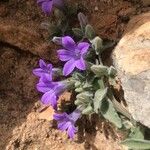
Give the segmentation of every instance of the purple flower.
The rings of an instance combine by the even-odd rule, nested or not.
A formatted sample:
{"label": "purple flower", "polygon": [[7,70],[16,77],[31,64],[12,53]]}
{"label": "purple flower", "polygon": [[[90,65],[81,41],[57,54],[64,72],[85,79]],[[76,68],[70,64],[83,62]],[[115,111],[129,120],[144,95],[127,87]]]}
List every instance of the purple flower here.
{"label": "purple flower", "polygon": [[81,115],[81,112],[80,111],[76,109],[75,111],[70,114],[65,113],[59,114],[54,114],[53,118],[58,122],[58,129],[60,129],[62,131],[67,131],[68,136],[69,136],[72,140],[74,136],[77,131],[77,127],[76,129],[75,124],[78,119]]}
{"label": "purple flower", "polygon": [[39,63],[40,68],[37,68],[33,70],[33,74],[41,78],[41,77],[45,76],[49,81],[52,81],[52,75],[54,71],[53,67],[52,69],[52,64],[47,64],[41,59],[40,58]]}
{"label": "purple flower", "polygon": [[53,10],[52,9],[53,6],[58,8],[62,8],[64,4],[63,1],[64,0],[37,0],[37,3],[41,6],[44,13],[47,14],[51,14],[49,13]]}
{"label": "purple flower", "polygon": [[41,78],[43,78],[37,85],[37,87],[36,85],[38,91],[44,93],[41,99],[41,102],[46,105],[50,105],[54,108],[56,108],[57,104],[57,101],[60,95],[67,87],[67,85],[63,82],[51,82],[44,77]]}
{"label": "purple flower", "polygon": [[64,66],[63,70],[63,74],[66,76],[70,74],[74,69],[75,67],[79,69],[80,70],[85,70],[86,68],[86,66],[84,58],[88,51],[90,45],[88,44],[90,43],[85,42],[81,42],[77,44],[74,41],[71,37],[67,36],[66,36],[62,38],[62,44],[65,49],[62,49],[58,50],[58,55],[60,60],[63,61],[67,61]]}

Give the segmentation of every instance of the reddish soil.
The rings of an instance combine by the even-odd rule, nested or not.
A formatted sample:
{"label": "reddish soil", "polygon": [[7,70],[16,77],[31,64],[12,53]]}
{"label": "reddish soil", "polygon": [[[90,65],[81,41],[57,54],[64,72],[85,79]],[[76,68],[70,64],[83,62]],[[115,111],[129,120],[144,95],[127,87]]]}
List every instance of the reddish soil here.
{"label": "reddish soil", "polygon": [[[58,61],[52,45],[48,43],[44,43],[47,36],[46,32],[40,29],[39,28],[40,23],[46,19],[34,0],[21,0],[23,1],[15,0],[9,1],[0,2],[0,78],[0,119],[0,150],[54,150],[82,150],[86,149],[99,150],[120,150],[125,149],[118,144],[122,137],[121,133],[115,130],[109,123],[102,121],[95,123],[95,127],[93,126],[87,128],[86,124],[91,124],[85,119],[79,122],[80,126],[79,134],[76,136],[74,141],[69,140],[66,134],[61,132],[56,129],[56,125],[51,120],[50,122],[44,119],[39,118],[39,114],[38,110],[40,106],[39,100],[40,96],[35,89],[36,78],[32,74],[32,69],[37,66],[38,58],[43,57],[58,66]],[[135,15],[148,11],[149,7],[142,5],[139,1],[111,0],[76,0],[75,3],[80,3],[89,17],[90,22],[94,27],[102,38],[105,38],[117,41],[121,38],[123,32],[129,20]],[[7,33],[8,29],[5,30],[5,36],[1,36],[2,29],[6,25],[15,26],[16,30],[21,26],[27,29],[32,27],[36,33],[35,35],[40,33],[40,36],[35,36],[29,40],[25,40],[31,36],[31,32],[25,32],[20,41],[22,30],[18,31],[15,36],[9,32]],[[34,49],[33,46],[34,41],[36,46]],[[51,49],[50,53],[47,49]]]}

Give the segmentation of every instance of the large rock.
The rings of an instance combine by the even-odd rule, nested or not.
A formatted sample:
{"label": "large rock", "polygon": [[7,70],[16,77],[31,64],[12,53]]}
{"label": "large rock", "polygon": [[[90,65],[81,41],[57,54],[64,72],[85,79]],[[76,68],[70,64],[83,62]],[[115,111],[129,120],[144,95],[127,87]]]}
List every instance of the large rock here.
{"label": "large rock", "polygon": [[150,73],[150,13],[146,13],[141,15],[140,15],[133,18],[129,23],[126,30],[124,35],[115,49],[113,53],[113,56],[114,64],[118,71],[118,74],[121,80],[124,93],[125,99],[128,105],[130,113],[131,113],[135,120],[149,127],[150,127]]}

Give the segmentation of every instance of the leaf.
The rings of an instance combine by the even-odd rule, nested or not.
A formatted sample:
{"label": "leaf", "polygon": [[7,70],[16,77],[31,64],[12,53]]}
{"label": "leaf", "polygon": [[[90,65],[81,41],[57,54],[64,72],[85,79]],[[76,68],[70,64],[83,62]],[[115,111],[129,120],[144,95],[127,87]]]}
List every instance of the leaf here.
{"label": "leaf", "polygon": [[76,87],[75,92],[78,92],[79,93],[84,91],[85,90],[81,87],[78,88],[77,89]]}
{"label": "leaf", "polygon": [[80,81],[76,81],[75,84],[76,89],[77,88],[80,87],[81,83]]}
{"label": "leaf", "polygon": [[94,112],[92,106],[90,105],[86,107],[82,112],[82,114],[87,115],[88,115]]}
{"label": "leaf", "polygon": [[143,130],[140,126],[138,127],[130,129],[132,130],[129,136],[130,138],[135,139],[143,139],[144,141],[144,135]]}
{"label": "leaf", "polygon": [[108,120],[119,128],[123,127],[122,126],[122,122],[119,116],[114,108],[112,102],[108,99],[104,99],[106,100],[102,101],[101,110],[101,114],[102,114],[104,118]]}
{"label": "leaf", "polygon": [[86,91],[84,92],[83,92],[77,95],[76,98],[85,102],[89,102],[91,98],[93,95],[94,94],[89,93],[91,92]]}
{"label": "leaf", "polygon": [[78,13],[78,19],[80,23],[81,28],[84,29],[85,27],[88,23],[87,17],[82,13],[80,13],[82,12]]}
{"label": "leaf", "polygon": [[129,148],[133,149],[137,149],[141,150],[144,149],[144,150],[148,149],[149,150],[150,148],[150,141],[148,140],[133,139],[131,138],[132,139],[127,139],[121,142],[121,144],[122,144],[129,147]]}
{"label": "leaf", "polygon": [[53,120],[54,109],[50,106],[49,107],[40,113],[39,114],[39,119],[42,119],[50,121]]}
{"label": "leaf", "polygon": [[101,53],[102,53],[102,52],[103,48],[102,50],[103,46],[103,42],[101,38],[97,36],[91,41],[93,47],[95,50],[97,55]]}
{"label": "leaf", "polygon": [[75,36],[79,37],[77,38],[82,38],[84,35],[81,29],[77,28],[73,28],[72,30]]}
{"label": "leaf", "polygon": [[85,37],[89,39],[89,40],[93,40],[95,38],[95,34],[96,35],[94,30],[92,26],[88,24],[87,26],[86,24],[85,31]]}
{"label": "leaf", "polygon": [[108,74],[108,67],[101,65],[93,65],[92,64],[91,69],[98,77],[107,76]]}
{"label": "leaf", "polygon": [[107,90],[109,89],[106,88],[104,89],[100,89],[95,92],[94,101],[94,110],[97,114],[98,113],[101,107],[102,101],[106,96],[107,94]]}
{"label": "leaf", "polygon": [[80,110],[83,111],[84,114],[91,114],[89,113],[93,112],[93,108],[91,107],[92,99],[91,99],[93,96],[94,95],[90,93],[92,92],[86,91],[84,92],[83,92],[77,95],[76,97],[77,99],[75,101],[75,105],[77,105]]}
{"label": "leaf", "polygon": [[112,77],[114,77],[118,74],[117,73],[116,69],[112,66],[110,66],[110,68],[108,70],[108,75]]}

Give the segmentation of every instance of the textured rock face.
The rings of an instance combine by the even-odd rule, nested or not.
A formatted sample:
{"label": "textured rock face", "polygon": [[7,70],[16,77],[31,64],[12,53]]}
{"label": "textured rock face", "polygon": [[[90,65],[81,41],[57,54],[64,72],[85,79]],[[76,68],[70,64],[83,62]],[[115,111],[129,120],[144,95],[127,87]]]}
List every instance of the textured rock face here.
{"label": "textured rock face", "polygon": [[130,21],[128,25],[124,35],[115,49],[112,56],[113,56],[114,64],[118,71],[119,76],[121,80],[124,93],[125,99],[127,102],[129,109],[130,112],[134,118],[136,120],[149,127],[150,127],[150,73],[150,13],[146,13],[141,15],[137,16]]}

